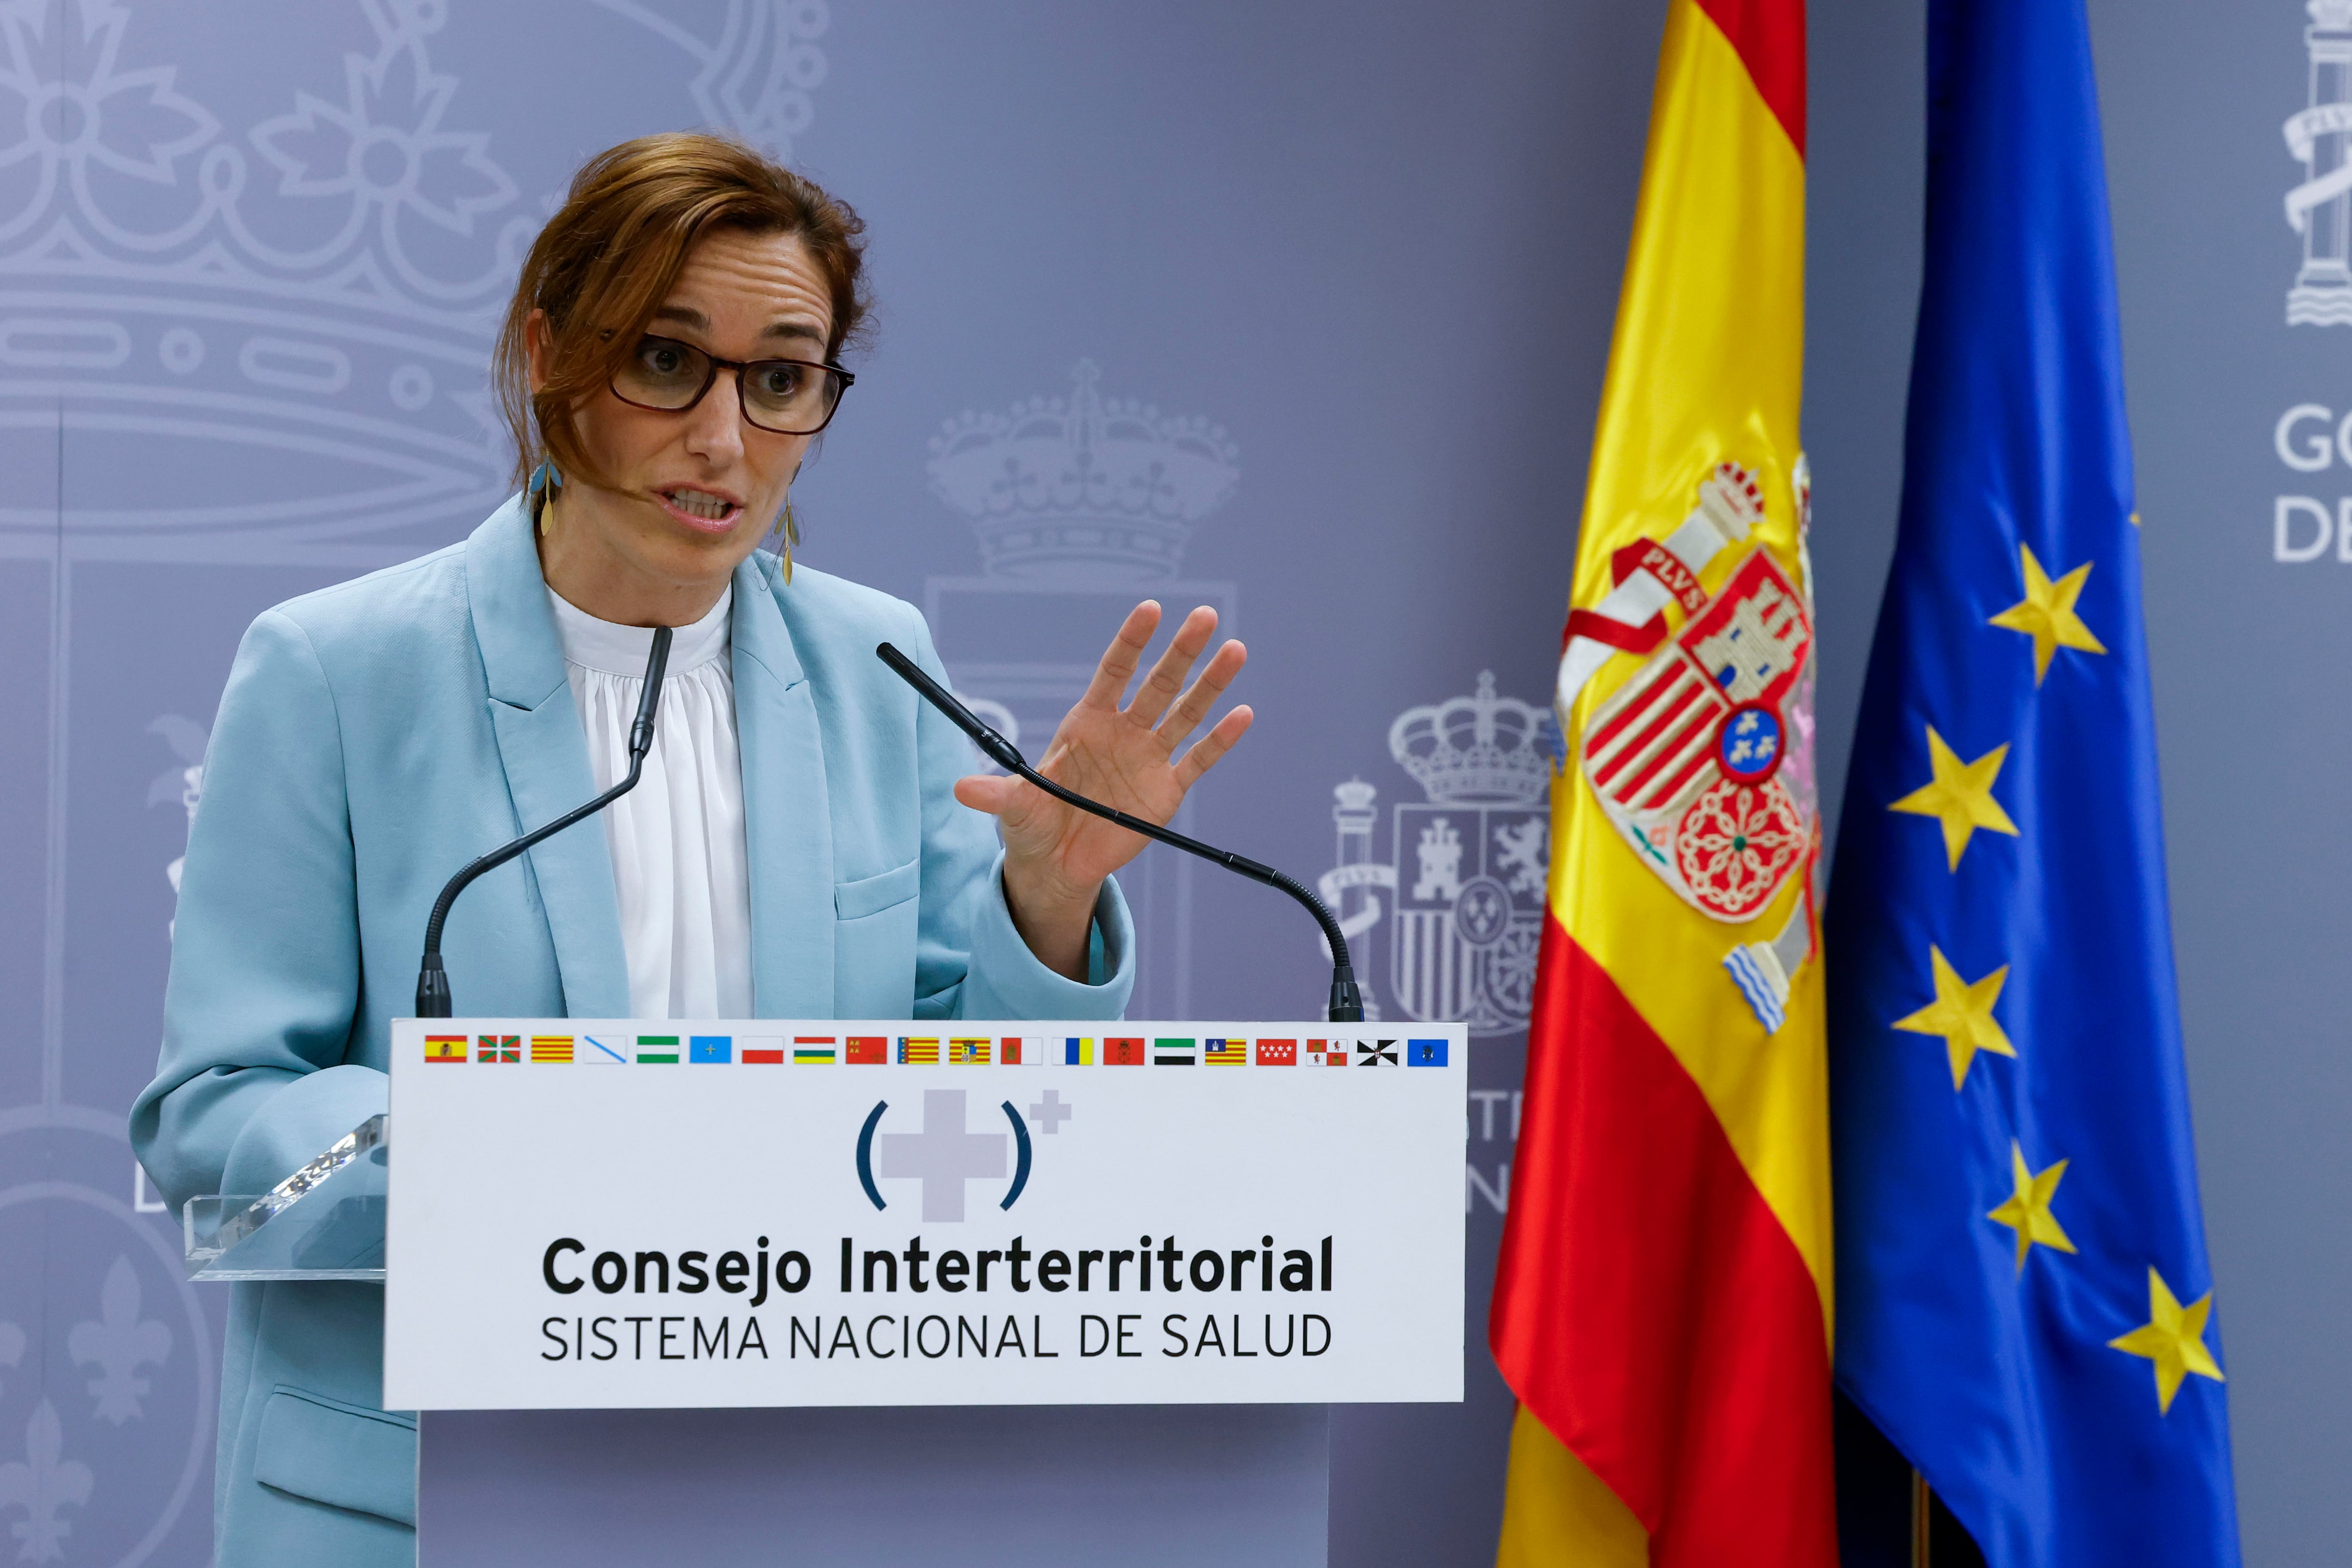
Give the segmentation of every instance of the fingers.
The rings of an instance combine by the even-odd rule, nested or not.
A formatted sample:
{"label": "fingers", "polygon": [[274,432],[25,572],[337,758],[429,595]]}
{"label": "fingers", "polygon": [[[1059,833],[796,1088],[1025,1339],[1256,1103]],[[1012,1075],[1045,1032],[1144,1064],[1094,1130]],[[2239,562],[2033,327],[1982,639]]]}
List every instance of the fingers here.
{"label": "fingers", "polygon": [[1160,737],[1171,751],[1204,719],[1246,662],[1246,650],[1238,640],[1229,640],[1218,649],[1200,676],[1158,727]]}
{"label": "fingers", "polygon": [[1233,709],[1205,736],[1192,745],[1175,769],[1178,785],[1188,791],[1194,783],[1230,751],[1250,727],[1254,719],[1253,710],[1245,705]]}
{"label": "fingers", "polygon": [[1016,803],[1018,792],[1024,781],[1012,776],[973,775],[958,779],[953,791],[956,800],[967,807],[993,815],[1001,815]]}
{"label": "fingers", "polygon": [[1146,600],[1129,612],[1102,658],[1078,706],[1116,712],[1160,622],[1162,612],[1157,602]]}
{"label": "fingers", "polygon": [[1214,610],[1202,605],[1190,612],[1129,704],[1128,711],[1130,717],[1148,729],[1156,726],[1182,689],[1188,673],[1215,629],[1217,619]]}

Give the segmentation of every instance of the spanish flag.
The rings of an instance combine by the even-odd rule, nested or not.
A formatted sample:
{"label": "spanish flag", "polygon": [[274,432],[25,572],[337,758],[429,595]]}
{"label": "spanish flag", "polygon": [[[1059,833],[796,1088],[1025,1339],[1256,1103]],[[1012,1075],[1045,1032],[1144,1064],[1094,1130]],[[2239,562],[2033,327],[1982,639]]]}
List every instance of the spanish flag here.
{"label": "spanish flag", "polygon": [[1803,536],[1808,486],[1798,436],[1802,348],[1805,47],[1803,0],[1669,0],[1641,193],[1599,421],[1557,695],[1566,754],[1552,792],[1550,884],[1528,1048],[1525,1106],[1489,1332],[1497,1364],[1518,1397],[1499,1561],[1503,1565],[1835,1563],[1831,1436],[1832,1249],[1822,978],[1813,877],[1821,841],[1812,758],[1813,618]]}

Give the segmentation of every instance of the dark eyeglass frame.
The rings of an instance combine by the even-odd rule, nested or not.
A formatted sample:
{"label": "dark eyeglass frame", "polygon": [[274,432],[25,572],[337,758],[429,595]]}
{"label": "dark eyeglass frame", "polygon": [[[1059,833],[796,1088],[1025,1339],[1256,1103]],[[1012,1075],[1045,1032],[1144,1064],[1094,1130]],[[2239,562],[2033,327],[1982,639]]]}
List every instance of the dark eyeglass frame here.
{"label": "dark eyeglass frame", "polygon": [[[632,352],[647,343],[664,344],[704,357],[709,367],[702,385],[687,403],[672,407],[640,402],[620,392],[618,369],[607,382],[613,395],[628,405],[654,412],[683,414],[691,412],[706,397],[723,370],[735,371],[740,414],[746,423],[765,433],[796,435],[818,434],[828,426],[847,391],[855,384],[856,375],[836,364],[781,357],[739,361],[720,358],[691,343],[657,334],[646,333],[639,336]],[[820,424],[808,430],[785,430],[761,423],[751,413],[748,397],[743,394],[743,375],[756,368],[776,364],[788,364],[819,371],[839,379],[840,387]]]}

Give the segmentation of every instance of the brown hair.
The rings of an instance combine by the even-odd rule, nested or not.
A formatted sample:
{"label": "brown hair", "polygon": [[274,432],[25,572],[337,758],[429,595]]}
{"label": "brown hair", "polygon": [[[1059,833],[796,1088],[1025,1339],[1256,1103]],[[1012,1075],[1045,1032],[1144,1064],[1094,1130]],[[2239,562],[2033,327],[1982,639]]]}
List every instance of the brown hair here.
{"label": "brown hair", "polygon": [[[599,470],[580,446],[569,413],[604,387],[671,288],[695,241],[712,227],[799,235],[827,285],[833,319],[824,358],[835,362],[845,343],[859,341],[871,305],[863,285],[863,222],[848,205],[742,143],[717,134],[679,132],[643,137],[619,144],[588,161],[574,177],[566,202],[541,230],[527,256],[494,350],[491,379],[517,451],[516,482],[520,485],[542,460],[597,480]],[[527,328],[533,310],[546,312],[551,344],[546,384],[530,391]]]}

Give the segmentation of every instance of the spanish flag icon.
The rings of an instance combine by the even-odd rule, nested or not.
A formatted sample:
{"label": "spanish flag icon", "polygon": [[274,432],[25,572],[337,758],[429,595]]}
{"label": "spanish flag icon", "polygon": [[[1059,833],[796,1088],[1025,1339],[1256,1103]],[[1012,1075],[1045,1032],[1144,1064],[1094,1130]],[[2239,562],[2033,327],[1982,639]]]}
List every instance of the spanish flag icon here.
{"label": "spanish flag icon", "polygon": [[427,1061],[466,1061],[468,1058],[467,1036],[427,1036],[425,1044],[425,1057]]}

